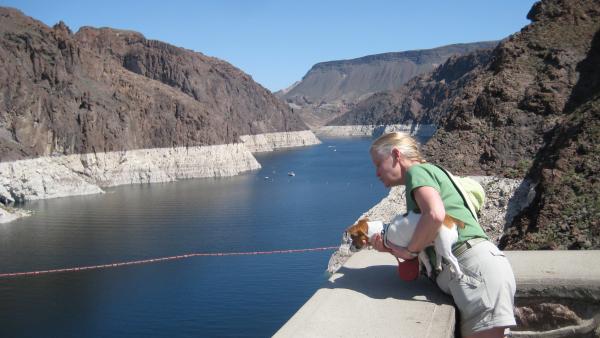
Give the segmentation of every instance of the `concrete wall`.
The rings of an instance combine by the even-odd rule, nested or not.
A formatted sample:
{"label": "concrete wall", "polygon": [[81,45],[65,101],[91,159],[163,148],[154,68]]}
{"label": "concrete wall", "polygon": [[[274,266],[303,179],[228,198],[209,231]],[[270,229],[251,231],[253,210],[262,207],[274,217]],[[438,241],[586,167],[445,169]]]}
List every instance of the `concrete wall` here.
{"label": "concrete wall", "polygon": [[[273,337],[415,337],[432,338],[453,337],[457,318],[452,299],[441,292],[433,282],[421,275],[416,281],[405,282],[398,277],[396,260],[390,254],[377,252],[373,250],[362,250],[350,258],[281,328]],[[517,285],[517,298],[540,297],[575,300],[597,305],[600,300],[600,265],[589,263],[600,261],[600,251],[507,251],[506,254],[513,268]],[[600,313],[589,313],[582,316],[581,324],[548,331],[529,332],[517,327],[513,332],[514,337],[589,337],[583,334],[595,330],[600,333]],[[558,315],[565,316],[565,310],[560,307]]]}

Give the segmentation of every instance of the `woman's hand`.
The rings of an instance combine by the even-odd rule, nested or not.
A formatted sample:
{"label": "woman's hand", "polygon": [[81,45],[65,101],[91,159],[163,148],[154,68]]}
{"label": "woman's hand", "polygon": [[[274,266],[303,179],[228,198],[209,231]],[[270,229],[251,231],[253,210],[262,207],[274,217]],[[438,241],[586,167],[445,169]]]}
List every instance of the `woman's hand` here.
{"label": "woman's hand", "polygon": [[391,252],[388,248],[384,246],[383,241],[380,234],[375,234],[371,239],[371,244],[374,249],[380,252]]}
{"label": "woman's hand", "polygon": [[389,243],[388,246],[390,246],[389,250],[388,251],[393,255],[404,260],[409,260],[413,259],[417,257],[412,253],[405,247],[393,245],[394,244]]}
{"label": "woman's hand", "polygon": [[407,248],[399,246],[394,245],[388,242],[388,247],[384,246],[383,240],[379,234],[375,234],[371,239],[371,244],[374,249],[380,252],[388,252],[395,256],[404,260],[414,259],[416,257],[411,253],[409,252]]}

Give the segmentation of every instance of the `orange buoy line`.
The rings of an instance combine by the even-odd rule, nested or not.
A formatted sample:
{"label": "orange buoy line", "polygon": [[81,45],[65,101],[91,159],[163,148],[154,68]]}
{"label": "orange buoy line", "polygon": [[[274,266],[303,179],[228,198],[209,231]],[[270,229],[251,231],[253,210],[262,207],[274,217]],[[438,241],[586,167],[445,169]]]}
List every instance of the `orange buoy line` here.
{"label": "orange buoy line", "polygon": [[338,246],[331,246],[329,247],[322,247],[298,249],[264,251],[244,252],[205,253],[193,253],[181,255],[140,260],[89,266],[55,269],[24,272],[6,273],[0,273],[0,278],[43,275],[46,274],[81,271],[111,268],[134,265],[163,262],[194,257],[221,256],[232,256],[255,255],[277,254],[311,252],[331,250],[338,249]]}

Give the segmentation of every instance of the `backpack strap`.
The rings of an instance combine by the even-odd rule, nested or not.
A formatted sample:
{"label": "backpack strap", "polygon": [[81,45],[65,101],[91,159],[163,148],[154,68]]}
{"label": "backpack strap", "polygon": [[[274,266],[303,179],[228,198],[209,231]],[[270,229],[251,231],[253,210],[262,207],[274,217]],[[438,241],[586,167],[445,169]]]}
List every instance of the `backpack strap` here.
{"label": "backpack strap", "polygon": [[443,171],[449,178],[461,196],[466,205],[473,216],[477,222],[479,222],[476,210],[474,206],[470,200],[467,196],[467,192],[463,187],[455,176],[446,169],[439,165],[435,164],[434,165]]}

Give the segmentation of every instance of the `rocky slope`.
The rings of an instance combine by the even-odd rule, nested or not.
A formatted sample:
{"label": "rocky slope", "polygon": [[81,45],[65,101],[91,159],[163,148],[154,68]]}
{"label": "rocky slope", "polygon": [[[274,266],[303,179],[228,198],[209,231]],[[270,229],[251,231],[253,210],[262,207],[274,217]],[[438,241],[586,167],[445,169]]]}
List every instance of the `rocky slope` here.
{"label": "rocky slope", "polygon": [[292,110],[238,69],[223,61],[157,41],[147,40],[139,33],[105,28],[99,29],[83,27],[74,35],[63,22],[51,28],[13,9],[0,8],[0,79],[3,89],[0,95],[0,161],[39,157],[44,155],[118,151],[145,148],[209,145],[239,142],[239,135],[302,130],[308,129]]}
{"label": "rocky slope", "polygon": [[488,49],[476,51],[465,56],[457,56],[449,58],[446,62],[432,72],[413,78],[398,90],[379,92],[374,94],[368,98],[357,103],[354,108],[343,115],[329,122],[328,125],[334,126],[353,125],[376,125],[411,124],[416,121],[422,124],[436,124],[453,109],[456,100],[461,100],[468,83],[474,79],[475,74],[489,63],[492,51]]}
{"label": "rocky slope", "polygon": [[453,135],[452,143],[469,144],[469,151],[461,158],[469,167],[490,173],[522,176],[531,166],[532,162],[547,139],[547,135],[564,121],[569,113],[566,109],[566,104],[582,74],[579,65],[588,55],[594,34],[600,29],[598,17],[600,7],[597,1],[543,1],[536,4],[527,16],[533,22],[499,45],[486,68],[477,72],[464,90],[465,96],[457,100],[454,107],[441,123],[443,127],[427,146],[428,154],[439,158],[456,156],[457,152],[447,141],[449,134]]}
{"label": "rocky slope", "polygon": [[[598,44],[600,25],[600,2],[593,0],[544,0],[534,5],[528,15],[532,23],[502,42],[487,57],[484,53],[451,59],[434,73],[414,79],[400,90],[380,95],[383,99],[358,104],[367,108],[353,112],[344,121],[415,122],[436,121],[440,128],[424,148],[426,156],[458,173],[483,174],[510,177],[528,177],[537,184],[535,197],[531,206],[513,220],[511,233],[501,243],[508,248],[600,248],[598,182],[600,167],[598,96],[600,92],[598,67],[600,63]],[[469,65],[456,72],[454,65]],[[441,76],[440,71],[455,75]]]}
{"label": "rocky slope", "polygon": [[598,197],[600,163],[599,132],[599,74],[597,69],[600,59],[598,35],[600,30],[600,3],[596,1],[565,1],[551,0],[536,3],[527,16],[533,22],[498,48],[488,70],[482,77],[483,86],[471,109],[455,110],[445,121],[444,128],[428,145],[430,154],[438,158],[453,156],[452,147],[445,138],[450,132],[459,146],[466,143],[471,145],[473,151],[466,153],[464,159],[485,171],[509,175],[520,175],[524,173],[538,183],[533,204],[515,220],[509,234],[503,241],[502,246],[512,249],[557,249],[600,248],[600,201]]}
{"label": "rocky slope", "polygon": [[533,248],[556,249],[600,249],[600,170],[600,68],[600,30],[594,36],[587,58],[577,64],[580,76],[565,106],[563,122],[546,135],[548,141],[537,155],[528,175],[538,179],[537,193],[531,207],[523,213],[504,239],[503,246],[521,249]]}
{"label": "rocky slope", "polygon": [[347,111],[358,101],[376,92],[397,89],[410,79],[417,75],[429,72],[452,56],[466,54],[479,49],[489,49],[497,45],[498,41],[450,45],[432,49],[379,54],[348,60],[334,61],[319,63],[313,66],[301,81],[287,89],[276,93],[280,97],[301,113],[303,118],[309,125],[319,126]]}

